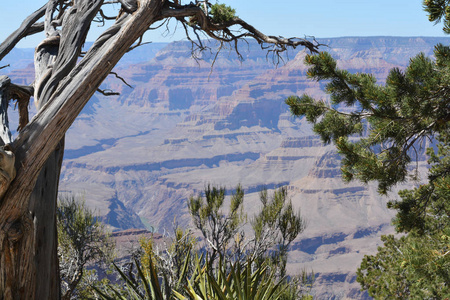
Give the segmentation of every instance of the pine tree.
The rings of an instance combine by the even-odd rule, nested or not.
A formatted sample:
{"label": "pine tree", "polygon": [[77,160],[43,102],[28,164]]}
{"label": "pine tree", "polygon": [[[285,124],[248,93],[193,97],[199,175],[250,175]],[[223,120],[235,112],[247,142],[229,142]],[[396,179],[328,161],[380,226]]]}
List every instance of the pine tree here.
{"label": "pine tree", "polygon": [[[325,91],[330,95],[330,102],[316,100],[307,95],[289,97],[286,101],[295,116],[305,117],[325,143],[333,143],[342,157],[342,167],[343,179],[347,181],[356,179],[364,182],[377,181],[379,193],[384,194],[398,183],[417,177],[417,168],[414,163],[418,160],[418,153],[427,141],[436,146],[427,150],[430,166],[427,183],[411,190],[399,192],[400,200],[388,202],[388,206],[398,211],[394,223],[397,231],[407,233],[404,237],[382,236],[384,246],[379,248],[376,255],[365,257],[358,271],[357,279],[370,295],[378,299],[408,298],[433,299],[443,299],[450,296],[450,164],[449,159],[450,143],[450,47],[439,44],[435,47],[433,59],[420,54],[413,58],[405,70],[395,68],[391,70],[384,85],[377,84],[375,77],[370,74],[359,73],[353,74],[348,71],[339,69],[336,62],[329,53],[322,52],[317,55],[306,55],[305,62],[310,66],[307,75],[317,81],[326,81]],[[426,0],[424,6],[430,21],[443,22],[445,32],[450,34],[450,1]]]}

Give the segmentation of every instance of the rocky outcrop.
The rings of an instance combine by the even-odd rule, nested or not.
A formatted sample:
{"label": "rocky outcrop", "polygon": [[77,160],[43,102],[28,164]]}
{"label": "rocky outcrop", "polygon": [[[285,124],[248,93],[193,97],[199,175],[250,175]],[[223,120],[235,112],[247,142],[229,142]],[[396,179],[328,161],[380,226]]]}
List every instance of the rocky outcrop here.
{"label": "rocky outcrop", "polygon": [[[389,223],[394,213],[386,208],[387,199],[378,195],[375,186],[352,182],[346,185],[341,181],[339,156],[332,146],[323,144],[303,119],[294,119],[284,103],[285,96],[306,94],[327,100],[319,84],[305,78],[307,68],[303,63],[304,51],[290,52],[291,61],[277,68],[267,61],[265,54],[255,42],[242,47],[243,63],[231,52],[220,52],[211,73],[211,66],[214,56],[207,53],[200,54],[198,61],[191,58],[189,43],[179,42],[166,45],[147,45],[137,49],[149,49],[149,60],[141,53],[135,58],[127,56],[128,63],[119,65],[116,71],[132,85],[132,89],[113,77],[107,79],[103,86],[122,93],[117,99],[96,94],[67,134],[65,159],[62,170],[60,186],[62,190],[84,193],[87,203],[96,209],[116,230],[135,227],[153,228],[157,232],[171,229],[175,218],[180,225],[189,226],[186,201],[191,195],[196,194],[208,183],[222,185],[230,190],[241,183],[246,192],[246,210],[250,216],[259,205],[258,193],[263,187],[273,189],[283,185],[288,187],[289,195],[296,209],[300,209],[308,224],[307,229],[294,243],[289,260],[288,270],[292,275],[303,269],[313,269],[317,276],[314,292],[318,299],[345,298],[364,299],[355,280],[355,270],[364,255],[376,251],[380,235],[394,232]],[[436,42],[448,43],[449,39],[375,37],[371,38],[342,38],[318,40],[338,59],[338,65],[353,72],[371,72],[382,83],[390,67],[404,68],[410,57],[422,51],[429,55]],[[27,68],[22,70],[14,69],[12,75],[21,83],[31,84],[33,69]],[[418,164],[421,169],[426,168],[425,157],[420,152]],[[395,198],[395,190],[388,198]]]}

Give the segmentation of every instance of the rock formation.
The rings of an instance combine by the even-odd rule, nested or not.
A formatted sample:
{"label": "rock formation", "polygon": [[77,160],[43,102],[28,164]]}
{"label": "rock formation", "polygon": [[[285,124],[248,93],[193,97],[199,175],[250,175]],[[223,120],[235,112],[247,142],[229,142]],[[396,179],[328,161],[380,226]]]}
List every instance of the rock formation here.
{"label": "rock formation", "polygon": [[[341,181],[339,168],[340,158],[332,146],[323,145],[304,120],[291,118],[283,99],[289,95],[306,93],[326,99],[319,84],[305,78],[307,67],[303,64],[304,52],[290,53],[285,65],[274,66],[257,44],[241,45],[241,52],[245,59],[242,63],[232,51],[222,49],[211,71],[214,55],[209,53],[202,54],[197,61],[192,58],[188,42],[167,44],[145,45],[150,54],[147,58],[142,50],[135,58],[131,52],[115,71],[127,80],[134,88],[130,88],[112,76],[102,86],[122,93],[116,98],[95,95],[67,134],[65,158],[61,177],[60,190],[84,194],[87,204],[95,208],[115,230],[148,227],[153,227],[160,231],[171,228],[174,217],[182,225],[189,226],[186,201],[190,195],[200,192],[207,183],[219,184],[231,189],[240,183],[245,189],[247,210],[250,216],[253,208],[258,206],[258,192],[264,187],[271,189],[287,184],[293,204],[301,210],[308,223],[306,231],[294,242],[289,261],[289,272],[295,273],[304,268],[318,273],[314,292],[320,300],[333,297],[363,299],[355,279],[355,271],[364,254],[375,253],[380,235],[393,232],[390,221],[394,213],[386,208],[387,197],[378,196],[375,185],[363,185],[357,182],[345,184]],[[405,67],[410,57],[422,51],[431,55],[434,44],[441,42],[448,43],[450,39],[375,37],[371,38],[341,38],[320,40],[337,59],[340,66],[354,72],[371,72],[382,83],[391,67]],[[9,75],[14,78],[21,78],[25,84],[32,73],[22,52],[17,54],[21,61]],[[427,167],[423,159],[419,164],[420,169]],[[389,197],[396,197],[395,190]]]}

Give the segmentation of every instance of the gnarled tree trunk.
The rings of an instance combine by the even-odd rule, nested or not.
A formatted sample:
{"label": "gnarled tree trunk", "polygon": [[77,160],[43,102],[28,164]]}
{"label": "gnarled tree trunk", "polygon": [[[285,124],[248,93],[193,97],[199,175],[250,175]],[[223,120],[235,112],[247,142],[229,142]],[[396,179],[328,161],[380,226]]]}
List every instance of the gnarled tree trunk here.
{"label": "gnarled tree trunk", "polygon": [[[106,18],[101,8],[106,4],[103,0],[49,0],[47,4],[24,20],[21,26],[0,45],[0,60],[24,37],[45,30],[46,38],[36,49],[35,60],[36,78],[32,87],[15,86],[5,77],[0,77],[0,95],[2,102],[0,109],[0,167],[0,299],[60,299],[57,257],[56,221],[55,214],[59,175],[62,158],[64,135],[87,102],[123,55],[132,48],[136,40],[141,41],[142,36],[155,22],[174,17],[187,29],[191,28],[195,33],[200,31],[221,43],[228,42],[237,47],[236,40],[247,37],[255,38],[261,45],[269,42],[275,46],[270,50],[277,55],[288,47],[305,46],[314,52],[318,45],[299,38],[285,39],[280,37],[266,36],[236,16],[218,23],[208,14],[208,6],[191,3],[182,6],[179,1],[159,0],[119,0],[121,7],[112,26],[105,30],[78,63],[82,46],[94,17]],[[19,100],[20,132],[16,140],[11,140],[7,116],[7,104],[10,99]],[[39,107],[37,115],[29,122],[26,107],[32,94]],[[242,29],[239,35],[228,29],[233,26],[238,26]],[[199,39],[196,45],[205,49]],[[45,15],[44,22],[37,21]]]}
{"label": "gnarled tree trunk", "polygon": [[[56,202],[57,181],[59,177],[60,160],[54,151],[67,130],[81,110],[113,67],[134,42],[154,21],[151,16],[156,16],[162,7],[162,1],[142,1],[143,6],[133,15],[125,12],[117,22],[117,26],[102,36],[75,69],[75,65],[90,24],[102,3],[98,1],[79,1],[75,3],[73,9],[64,19],[68,33],[60,37],[58,54],[52,68],[34,86],[40,96],[38,100],[45,103],[34,118],[20,133],[17,139],[9,145],[16,157],[16,177],[7,190],[0,207],[0,293],[3,299],[58,299],[58,276],[55,256],[56,232],[54,213]],[[44,43],[57,43],[58,37],[50,36]],[[138,19],[147,21],[139,24]],[[90,13],[90,18],[85,17]]]}

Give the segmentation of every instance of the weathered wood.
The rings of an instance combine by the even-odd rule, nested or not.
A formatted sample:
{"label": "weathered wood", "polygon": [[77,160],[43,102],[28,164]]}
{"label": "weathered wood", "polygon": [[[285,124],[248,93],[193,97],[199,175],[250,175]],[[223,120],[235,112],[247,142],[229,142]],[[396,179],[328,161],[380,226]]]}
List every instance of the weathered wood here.
{"label": "weathered wood", "polygon": [[17,100],[18,105],[19,109],[19,123],[18,130],[19,130],[27,125],[29,120],[28,109],[30,98],[33,93],[34,89],[29,86],[16,85],[10,82],[10,79],[6,76],[0,76],[0,96],[1,100],[0,121],[2,126],[0,128],[0,139],[1,137],[0,145],[8,144],[12,142],[12,137],[9,125],[8,115],[7,110],[11,99]]}
{"label": "weathered wood", "polygon": [[27,36],[38,32],[44,28],[40,26],[33,26],[36,22],[38,20],[44,15],[46,9],[46,5],[45,5],[39,9],[32,14],[23,21],[20,27],[9,36],[0,46],[0,60],[4,58],[16,45],[21,39]]}
{"label": "weathered wood", "polygon": [[60,171],[63,159],[64,145],[63,139],[58,145],[56,150],[51,153],[39,175],[29,201],[29,211],[32,212],[34,230],[33,234],[34,246],[34,261],[35,267],[39,275],[36,279],[35,284],[35,299],[60,299],[59,266],[57,252],[57,238],[56,211]]}
{"label": "weathered wood", "polygon": [[[14,168],[16,175],[0,202],[0,299],[59,299],[58,272],[56,253],[56,223],[55,213],[59,174],[62,158],[64,135],[87,102],[120,59],[154,22],[173,17],[195,31],[202,30],[209,36],[222,42],[236,43],[239,38],[252,37],[262,44],[272,42],[275,46],[273,52],[283,51],[288,47],[304,46],[314,51],[317,45],[301,39],[287,39],[266,36],[239,18],[221,24],[213,23],[207,12],[201,9],[196,4],[180,5],[178,1],[160,0],[119,0],[122,6],[114,24],[101,35],[77,65],[77,60],[91,23],[103,4],[103,0],[49,0],[47,4],[24,21],[19,29],[0,45],[0,60],[10,51],[22,37],[40,30],[45,30],[46,38],[35,50],[35,89],[10,85],[10,90],[4,95],[9,100],[13,95],[21,99],[22,108],[32,92],[39,109],[38,113],[26,126],[28,113],[21,109],[20,133],[17,138],[5,147],[15,154]],[[241,26],[243,32],[235,35],[228,27]],[[184,17],[197,17],[198,24],[190,23]],[[2,123],[7,126],[7,115],[6,108]],[[5,126],[4,138],[10,142]],[[44,23],[36,23],[44,14]]]}
{"label": "weathered wood", "polygon": [[[125,13],[117,21],[115,26],[105,32],[92,47],[78,65],[58,84],[48,101],[38,113],[22,131],[11,146],[18,159],[16,164],[17,174],[1,204],[0,210],[9,214],[0,214],[0,262],[2,266],[0,273],[0,291],[12,299],[17,299],[25,295],[26,299],[34,299],[35,291],[28,291],[21,295],[13,295],[14,292],[23,291],[25,287],[35,286],[36,265],[32,259],[36,241],[30,236],[29,231],[33,232],[33,225],[34,216],[29,214],[27,202],[36,182],[38,174],[53,151],[81,110],[113,67],[139,36],[143,34],[154,21],[160,11],[164,1],[154,1],[146,0],[141,2],[139,9],[132,15]],[[42,88],[43,94],[49,95]]]}
{"label": "weathered wood", "polygon": [[121,4],[122,5],[122,9],[128,13],[132,13],[136,11],[138,7],[138,1],[136,0],[118,0]]}
{"label": "weathered wood", "polygon": [[[57,248],[57,238],[56,211],[60,171],[62,163],[64,148],[64,138],[58,145],[56,150],[51,153],[39,175],[29,199],[29,210],[33,218],[34,263],[35,268],[37,272],[34,289],[36,299],[60,299],[59,266]],[[34,97],[36,105],[39,111],[48,99],[42,98],[42,91],[52,74],[54,63],[59,52],[60,42],[60,37],[58,32],[54,26],[50,24],[53,20],[51,15],[46,15],[46,22],[43,24],[47,24],[46,35],[50,37],[41,42],[35,51],[35,84],[38,88],[35,90]],[[57,2],[53,0],[52,4],[54,9]]]}
{"label": "weathered wood", "polygon": [[[76,63],[80,53],[91,23],[103,3],[103,0],[93,0],[89,1],[79,1],[73,6],[66,11],[64,16],[58,55],[56,57],[50,78],[46,81],[39,101],[47,101],[53,93],[62,79],[65,78],[74,67]],[[57,0],[52,1],[57,3]]]}
{"label": "weathered wood", "polygon": [[4,146],[12,142],[12,135],[9,127],[9,123],[7,110],[8,108],[12,85],[10,79],[6,76],[0,76],[0,146],[0,200],[6,192],[11,182],[14,178],[16,173],[14,164],[15,162],[15,158],[14,154],[10,151],[4,149]]}
{"label": "weathered wood", "polygon": [[12,142],[12,135],[9,126],[8,112],[7,111],[9,103],[10,98],[9,97],[9,87],[12,81],[6,76],[0,76],[0,123],[1,121],[0,128],[0,146],[8,144]]}

